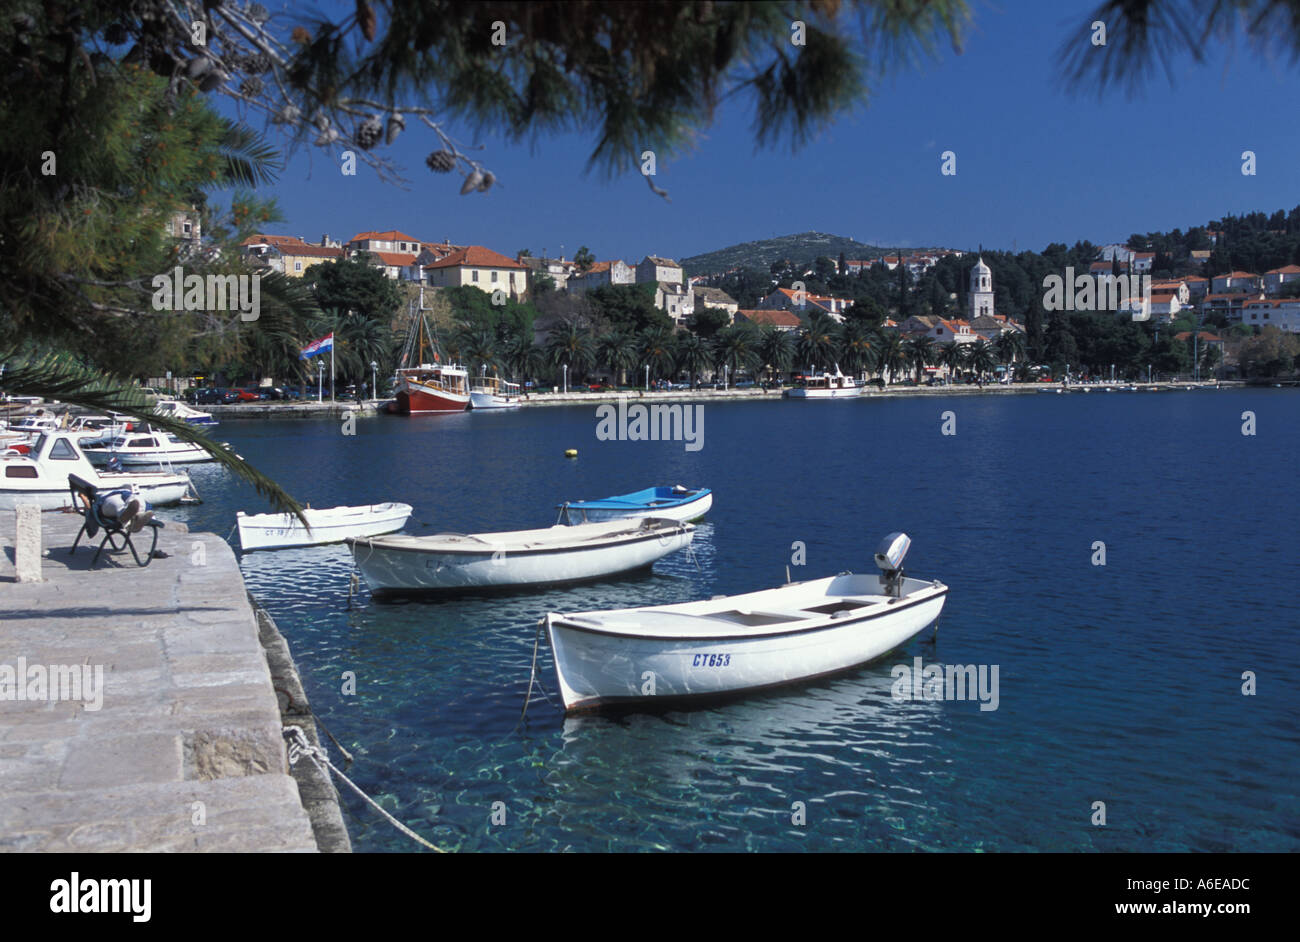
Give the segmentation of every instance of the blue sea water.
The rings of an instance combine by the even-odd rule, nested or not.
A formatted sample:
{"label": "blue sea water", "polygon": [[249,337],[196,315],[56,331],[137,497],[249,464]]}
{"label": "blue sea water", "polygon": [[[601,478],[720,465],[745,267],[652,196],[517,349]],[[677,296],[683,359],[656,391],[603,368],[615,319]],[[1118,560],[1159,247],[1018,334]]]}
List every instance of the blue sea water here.
{"label": "blue sea water", "polygon": [[[288,638],[317,715],[356,758],[348,774],[390,812],[439,845],[458,850],[1300,851],[1300,616],[1296,612],[1300,398],[1290,390],[1258,390],[882,399],[830,402],[754,401],[704,404],[704,448],[690,453],[681,442],[597,441],[594,407],[530,408],[511,413],[359,420],[351,437],[334,421],[225,421],[217,435],[314,506],[396,500],[414,504],[411,532],[496,530],[550,525],[555,503],[677,483],[712,487],[716,505],[696,535],[695,558],[675,553],[638,577],[537,593],[443,601],[373,602],[363,587],[349,606],[350,557],[341,546],[246,554],[241,563],[248,585]],[[795,579],[874,569],[870,555],[881,535],[898,528],[913,536],[908,572],[952,587],[937,635],[924,634],[875,664],[831,679],[692,711],[565,719],[557,708],[553,668],[544,638],[538,650],[539,675],[551,702],[537,696],[520,723],[540,616],[553,611],[659,604],[779,585],[799,541],[807,547]],[[895,701],[891,666],[923,662],[999,666],[999,708],[981,711],[977,702]],[[265,509],[253,491],[207,466],[193,472],[206,503],[169,514],[225,536],[238,509]],[[354,796],[342,795],[358,851],[417,849]],[[1244,411],[1255,413],[1258,434],[1242,435]],[[943,412],[953,412],[956,435],[941,435]],[[1255,672],[1257,694],[1242,695],[1245,671]],[[347,671],[356,673],[356,695],[341,693]],[[1095,802],[1104,802],[1106,826],[1094,826]],[[1105,566],[1094,565],[1096,541],[1105,543]]]}

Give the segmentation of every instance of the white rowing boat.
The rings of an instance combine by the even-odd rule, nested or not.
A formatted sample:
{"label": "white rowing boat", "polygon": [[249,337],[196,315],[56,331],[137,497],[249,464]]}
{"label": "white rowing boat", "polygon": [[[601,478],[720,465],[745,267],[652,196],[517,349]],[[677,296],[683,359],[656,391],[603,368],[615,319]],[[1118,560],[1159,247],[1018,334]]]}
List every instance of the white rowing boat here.
{"label": "white rowing boat", "polygon": [[395,532],[405,526],[413,508],[406,503],[389,502],[378,504],[355,506],[339,506],[319,509],[307,508],[302,512],[310,527],[310,531],[292,514],[265,514],[249,515],[242,511],[237,512],[237,526],[241,549],[245,551],[305,546],[341,542],[349,538],[373,536]]}
{"label": "white rowing boat", "polygon": [[948,589],[941,582],[906,578],[900,565],[910,542],[903,533],[889,535],[875,556],[880,574],[846,574],[729,597],[644,608],[548,614],[545,621],[565,710],[570,713],[612,706],[661,707],[685,701],[714,698],[800,682],[844,671],[879,658],[924,630],[940,615]]}
{"label": "white rowing boat", "polygon": [[357,567],[374,594],[460,591],[549,585],[594,579],[647,567],[664,556],[691,543],[695,527],[687,523],[652,518],[527,530],[472,534],[445,533],[428,536],[395,536],[348,540]]}

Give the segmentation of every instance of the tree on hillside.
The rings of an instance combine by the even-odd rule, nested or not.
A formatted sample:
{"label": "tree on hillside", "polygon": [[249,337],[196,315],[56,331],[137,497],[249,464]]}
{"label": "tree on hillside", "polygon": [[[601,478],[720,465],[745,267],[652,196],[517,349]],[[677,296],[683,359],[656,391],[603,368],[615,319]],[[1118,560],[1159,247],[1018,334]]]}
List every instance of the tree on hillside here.
{"label": "tree on hillside", "polygon": [[705,339],[713,338],[717,333],[730,325],[731,317],[726,310],[698,304],[693,315],[687,318],[687,326],[689,330]]}
{"label": "tree on hillside", "polygon": [[580,247],[573,259],[580,273],[585,273],[590,270],[597,260],[586,245]]}

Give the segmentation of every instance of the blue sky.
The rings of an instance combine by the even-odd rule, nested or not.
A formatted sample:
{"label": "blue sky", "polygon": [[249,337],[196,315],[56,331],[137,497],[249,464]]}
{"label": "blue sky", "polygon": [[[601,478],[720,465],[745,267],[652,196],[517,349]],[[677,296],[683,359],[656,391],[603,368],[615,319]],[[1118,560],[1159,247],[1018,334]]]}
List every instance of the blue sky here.
{"label": "blue sky", "polygon": [[[745,107],[725,108],[689,154],[659,164],[656,180],[672,197],[665,203],[633,173],[611,181],[583,171],[594,134],[541,137],[532,145],[454,131],[463,144],[484,144],[483,161],[501,181],[489,194],[458,195],[459,177],[432,175],[422,165],[433,135],[410,129],[391,152],[410,180],[410,190],[380,182],[364,164],[349,178],[313,147],[296,153],[272,189],[285,220],[269,229],[317,241],[323,232],[344,240],[361,230],[398,228],[418,238],[484,245],[509,255],[522,248],[569,256],[585,244],[600,258],[683,257],[750,240],[814,229],[884,245],[1042,249],[1049,241],[1123,241],[1129,234],[1202,224],[1225,213],[1288,208],[1300,203],[1300,133],[1295,119],[1300,67],[1264,59],[1239,40],[1234,49],[1217,47],[1207,66],[1180,61],[1172,87],[1162,72],[1134,94],[1062,91],[1059,49],[1068,32],[1090,19],[1095,2],[974,2],[974,23],[960,56],[945,44],[935,58],[896,72],[877,86],[875,96],[800,150],[754,150]],[[940,175],[941,154],[946,149],[957,153],[957,176]],[[1241,152],[1257,153],[1257,175],[1241,175]]]}

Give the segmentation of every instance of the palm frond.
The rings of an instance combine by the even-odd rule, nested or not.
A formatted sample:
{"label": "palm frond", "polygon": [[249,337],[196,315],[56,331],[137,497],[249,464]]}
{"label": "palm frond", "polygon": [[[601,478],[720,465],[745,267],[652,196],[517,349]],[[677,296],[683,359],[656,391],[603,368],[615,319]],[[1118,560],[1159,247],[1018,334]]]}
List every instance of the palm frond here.
{"label": "palm frond", "polygon": [[300,505],[276,482],[193,426],[179,420],[154,414],[143,393],[121,378],[107,376],[78,364],[65,354],[47,354],[23,356],[14,350],[0,351],[0,384],[6,391],[50,399],[100,412],[115,412],[149,423],[152,427],[171,433],[179,439],[199,445],[220,465],[251,485],[270,502],[276,512],[294,514],[304,527],[308,527]]}

